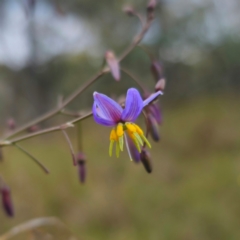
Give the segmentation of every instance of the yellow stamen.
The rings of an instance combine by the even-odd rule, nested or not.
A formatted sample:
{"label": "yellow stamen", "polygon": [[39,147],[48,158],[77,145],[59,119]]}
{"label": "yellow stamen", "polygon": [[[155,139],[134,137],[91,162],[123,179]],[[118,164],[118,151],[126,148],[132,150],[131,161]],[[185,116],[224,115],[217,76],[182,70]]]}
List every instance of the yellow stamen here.
{"label": "yellow stamen", "polygon": [[143,131],[138,125],[134,124],[135,127],[137,132],[140,136],[144,135]]}
{"label": "yellow stamen", "polygon": [[120,138],[119,136],[118,142],[120,150],[123,151],[123,145],[124,143],[123,134]]}
{"label": "yellow stamen", "polygon": [[113,145],[115,141],[113,140],[110,141],[109,150],[109,155],[111,158],[112,155]]}
{"label": "yellow stamen", "polygon": [[119,157],[120,149],[118,141],[116,143],[116,153],[117,159]]}
{"label": "yellow stamen", "polygon": [[131,132],[133,133],[137,131],[137,130],[134,124],[130,123],[125,123],[126,128]]}
{"label": "yellow stamen", "polygon": [[120,122],[117,126],[117,128],[116,133],[118,137],[119,137],[123,136],[124,132],[123,128],[123,124],[121,123]]}
{"label": "yellow stamen", "polygon": [[151,148],[151,145],[147,138],[146,139],[145,135],[142,135],[141,137],[145,143],[146,143],[149,148]]}
{"label": "yellow stamen", "polygon": [[139,143],[135,138],[131,139],[133,140],[133,142],[137,149],[140,154],[141,152],[141,148]]}
{"label": "yellow stamen", "polygon": [[117,141],[118,139],[118,137],[115,129],[114,127],[111,131],[110,136],[110,141],[113,140],[113,141]]}
{"label": "yellow stamen", "polygon": [[132,135],[134,135],[135,139],[139,142],[141,146],[143,146],[143,142],[141,138],[137,132],[136,132]]}

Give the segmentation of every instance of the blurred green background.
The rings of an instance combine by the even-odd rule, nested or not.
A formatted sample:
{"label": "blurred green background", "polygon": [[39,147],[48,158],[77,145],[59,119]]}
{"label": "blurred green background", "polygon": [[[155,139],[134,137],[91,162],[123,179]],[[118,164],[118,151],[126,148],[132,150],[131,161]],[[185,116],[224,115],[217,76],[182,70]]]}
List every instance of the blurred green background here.
{"label": "blurred green background", "polygon": [[[87,180],[85,185],[79,184],[77,170],[72,165],[69,151],[61,132],[51,134],[25,141],[20,144],[45,163],[52,173],[47,176],[23,154],[13,147],[3,149],[4,161],[0,163],[0,173],[11,188],[16,216],[11,220],[0,210],[0,235],[24,221],[39,217],[54,216],[61,220],[79,239],[101,239],[200,240],[240,239],[240,126],[239,96],[240,84],[240,2],[236,0],[225,1],[204,0],[159,1],[154,23],[142,43],[151,53],[163,63],[168,86],[160,102],[163,112],[163,124],[160,128],[161,141],[157,143],[152,142],[153,174],[147,174],[142,165],[130,162],[125,151],[118,159],[108,157],[109,129],[98,125],[91,119],[82,122],[83,140],[83,148],[87,158]],[[111,48],[118,55],[126,48],[140,29],[140,24],[136,18],[126,16],[122,11],[123,6],[130,4],[145,15],[146,0],[119,0],[72,0],[68,1],[0,0],[0,118],[2,133],[6,132],[6,121],[10,118],[14,118],[18,126],[56,106],[59,95],[67,96],[101,68],[105,51]],[[96,90],[114,96],[121,96],[129,87],[138,86],[123,73],[121,81],[116,83],[110,75],[104,76],[73,102],[68,109],[78,111],[90,108],[92,103],[92,92]],[[155,83],[150,71],[150,59],[140,48],[136,48],[122,63],[125,68],[130,70],[153,92]],[[65,121],[70,118],[59,116],[39,126],[44,127]],[[76,149],[76,129],[69,129],[69,133]],[[140,123],[143,127],[144,120],[140,118]]]}

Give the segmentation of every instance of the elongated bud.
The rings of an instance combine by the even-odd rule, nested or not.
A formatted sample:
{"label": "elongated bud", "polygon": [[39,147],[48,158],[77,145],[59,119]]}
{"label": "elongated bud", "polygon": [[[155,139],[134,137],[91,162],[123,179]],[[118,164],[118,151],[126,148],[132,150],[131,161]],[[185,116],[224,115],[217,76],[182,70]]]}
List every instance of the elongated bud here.
{"label": "elongated bud", "polygon": [[155,86],[155,90],[156,92],[160,90],[160,91],[164,91],[166,83],[166,82],[165,78],[160,78],[162,79],[159,79]]}
{"label": "elongated bud", "polygon": [[151,115],[152,113],[152,115],[155,119],[159,125],[162,124],[163,120],[162,113],[160,108],[157,103],[152,103],[154,104],[151,104],[148,106],[148,110]]}
{"label": "elongated bud", "polygon": [[147,148],[142,148],[142,150],[140,156],[141,161],[145,169],[148,173],[151,173],[152,171],[152,167],[150,153],[145,149]]}
{"label": "elongated bud", "polygon": [[155,118],[154,118],[152,114],[148,114],[149,128],[150,134],[152,138],[155,142],[158,142],[160,140],[159,131],[158,127],[159,127],[157,122]]}
{"label": "elongated bud", "polygon": [[121,80],[120,79],[120,72],[119,63],[115,55],[112,51],[111,52],[110,50],[105,53],[105,58],[108,65],[111,71],[113,78],[117,81]]}
{"label": "elongated bud", "polygon": [[135,163],[139,163],[140,161],[140,154],[138,150],[133,142],[128,135],[127,138],[128,144],[132,159],[133,159]]}
{"label": "elongated bud", "polygon": [[162,79],[163,73],[163,69],[162,65],[159,61],[155,60],[154,59],[151,63],[151,71],[156,81],[158,81],[161,77]]}
{"label": "elongated bud", "polygon": [[131,16],[133,16],[135,12],[134,8],[132,6],[128,5],[126,6],[124,6],[123,11],[124,12],[128,15]]}
{"label": "elongated bud", "polygon": [[4,209],[6,214],[10,217],[13,217],[14,216],[13,203],[12,205],[11,193],[9,187],[5,186],[2,186],[0,190],[2,197],[2,203],[3,209]]}
{"label": "elongated bud", "polygon": [[86,160],[85,155],[81,152],[79,152],[76,157],[77,161],[78,170],[79,180],[82,183],[84,183],[86,179]]}
{"label": "elongated bud", "polygon": [[157,5],[157,0],[149,0],[147,7],[147,11],[149,12],[153,12],[155,9]]}
{"label": "elongated bud", "polygon": [[7,126],[9,130],[14,130],[16,128],[16,124],[14,119],[12,118],[11,118],[7,120]]}

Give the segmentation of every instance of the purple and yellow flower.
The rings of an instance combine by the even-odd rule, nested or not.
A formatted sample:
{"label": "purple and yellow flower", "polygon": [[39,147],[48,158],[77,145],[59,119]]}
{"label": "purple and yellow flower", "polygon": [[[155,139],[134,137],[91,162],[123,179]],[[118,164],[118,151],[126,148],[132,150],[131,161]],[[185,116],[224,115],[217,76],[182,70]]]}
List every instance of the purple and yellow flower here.
{"label": "purple and yellow flower", "polygon": [[132,160],[131,154],[129,148],[126,138],[126,132],[135,145],[139,152],[141,152],[141,146],[143,146],[145,141],[147,146],[151,148],[151,146],[149,142],[145,136],[143,131],[138,125],[134,123],[138,117],[145,106],[146,106],[158,97],[163,92],[159,91],[153,94],[143,101],[141,96],[137,89],[131,88],[127,92],[124,110],[117,102],[116,102],[107,96],[103,94],[94,92],[93,97],[94,97],[93,110],[93,116],[95,121],[99,124],[110,127],[113,127],[110,133],[110,138],[109,155],[112,156],[112,152],[114,143],[116,143],[116,156],[119,157],[120,150],[123,151],[124,141],[125,137],[126,146],[130,159]]}

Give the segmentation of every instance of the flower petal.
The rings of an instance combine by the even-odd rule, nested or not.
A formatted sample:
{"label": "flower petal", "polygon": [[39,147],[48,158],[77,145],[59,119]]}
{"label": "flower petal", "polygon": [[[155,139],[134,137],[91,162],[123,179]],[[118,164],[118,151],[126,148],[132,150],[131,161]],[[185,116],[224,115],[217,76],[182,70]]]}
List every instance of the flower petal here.
{"label": "flower petal", "polygon": [[95,122],[97,122],[99,124],[106,126],[115,126],[116,124],[114,120],[113,122],[113,120],[109,118],[105,118],[105,117],[101,111],[100,110],[96,103],[94,102],[92,110],[93,111],[93,115]]}
{"label": "flower petal", "polygon": [[122,113],[121,119],[124,121],[134,122],[141,112],[143,107],[143,101],[138,90],[134,88],[130,88],[127,92],[125,107]]}
{"label": "flower petal", "polygon": [[116,123],[120,120],[122,111],[123,111],[122,107],[116,102],[110,98],[103,94],[101,94],[96,92],[95,91],[93,95],[94,99],[94,104],[96,105],[95,109],[98,116],[100,118],[106,119]]}
{"label": "flower petal", "polygon": [[143,107],[144,107],[157,98],[158,96],[163,94],[163,92],[161,91],[159,91],[151,95],[145,100],[143,102]]}

